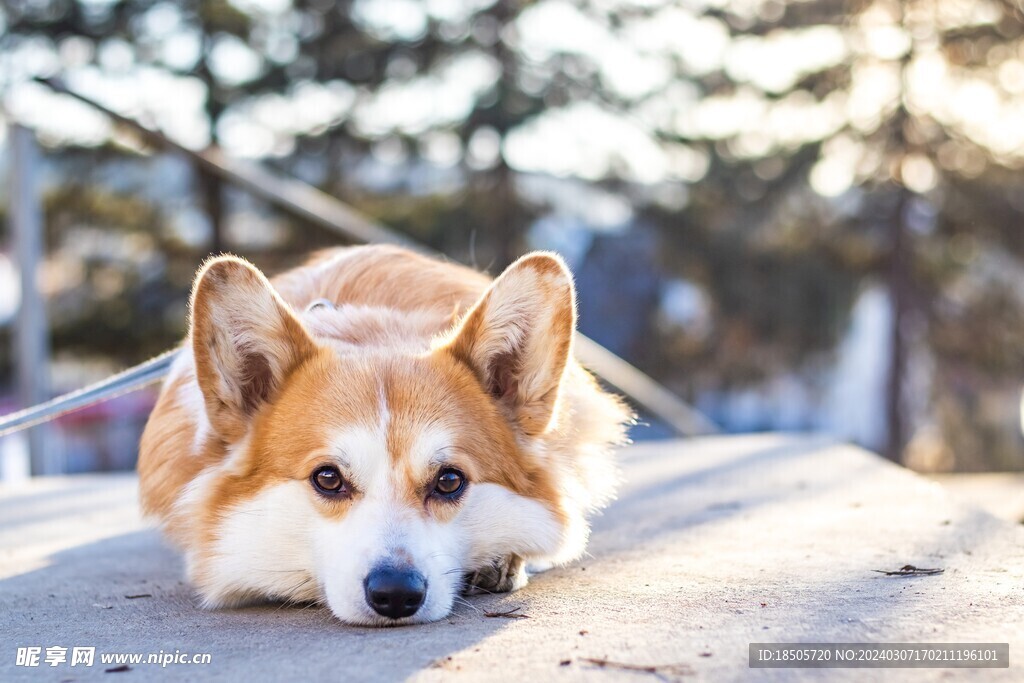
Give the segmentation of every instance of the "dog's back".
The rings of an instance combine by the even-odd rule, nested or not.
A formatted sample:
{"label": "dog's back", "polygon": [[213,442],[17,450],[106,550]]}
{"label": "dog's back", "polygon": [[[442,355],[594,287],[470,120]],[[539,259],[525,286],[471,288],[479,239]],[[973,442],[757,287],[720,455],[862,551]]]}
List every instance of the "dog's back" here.
{"label": "dog's back", "polygon": [[490,278],[470,268],[424,256],[402,248],[385,245],[370,245],[330,249],[317,253],[303,266],[270,279],[284,300],[298,310],[302,310],[315,300],[322,298],[339,305],[382,307],[404,312],[427,311],[449,316],[455,311],[463,312],[477,300],[490,284]]}

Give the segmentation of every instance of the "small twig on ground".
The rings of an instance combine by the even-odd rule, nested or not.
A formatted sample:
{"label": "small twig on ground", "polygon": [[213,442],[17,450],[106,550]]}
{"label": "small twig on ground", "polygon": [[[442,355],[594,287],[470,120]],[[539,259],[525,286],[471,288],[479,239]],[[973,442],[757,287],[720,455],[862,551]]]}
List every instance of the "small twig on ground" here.
{"label": "small twig on ground", "polygon": [[484,617],[495,618],[501,618],[518,619],[529,618],[529,616],[518,612],[523,608],[519,607],[514,608],[506,611],[498,612],[484,612]]}
{"label": "small twig on ground", "polygon": [[580,661],[591,664],[601,668],[605,668],[654,674],[660,677],[669,676],[684,676],[691,675],[695,672],[689,665],[685,664],[649,665],[640,665],[614,661],[602,658],[580,658]]}
{"label": "small twig on ground", "polygon": [[110,668],[105,669],[105,673],[111,673],[126,672],[132,669],[127,665],[123,664],[118,666]]}
{"label": "small twig on ground", "polygon": [[125,595],[124,597],[127,599],[132,599],[147,598],[152,597],[152,594],[146,593],[141,594]]}
{"label": "small twig on ground", "polygon": [[919,568],[913,565],[908,564],[895,571],[879,570],[871,570],[874,572],[883,574],[887,576],[927,576],[936,575],[944,573],[944,569],[940,568]]}

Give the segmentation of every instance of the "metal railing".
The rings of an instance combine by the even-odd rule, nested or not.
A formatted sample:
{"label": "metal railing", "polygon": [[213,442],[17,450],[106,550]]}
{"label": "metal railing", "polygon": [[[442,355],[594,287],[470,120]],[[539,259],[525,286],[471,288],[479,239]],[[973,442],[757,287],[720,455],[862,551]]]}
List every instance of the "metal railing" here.
{"label": "metal railing", "polygon": [[[272,171],[261,165],[230,158],[219,149],[213,147],[198,151],[187,148],[161,133],[117,112],[53,79],[36,79],[56,92],[71,97],[101,112],[117,125],[130,131],[155,148],[175,153],[199,170],[244,190],[291,216],[327,229],[351,242],[397,244],[424,253],[437,253],[362,215],[336,198],[300,181]],[[592,340],[580,334],[577,338],[576,353],[579,361],[651,416],[665,423],[681,437],[718,432],[717,427],[703,415],[644,373]],[[171,352],[84,389],[0,418],[0,436],[46,422],[58,416],[158,381],[166,375],[172,357]],[[18,187],[19,193],[33,192],[32,188]],[[16,180],[22,170],[15,167],[13,171]],[[22,391],[22,401],[30,394]],[[20,317],[18,325],[27,322]],[[38,337],[38,324],[33,329]]]}

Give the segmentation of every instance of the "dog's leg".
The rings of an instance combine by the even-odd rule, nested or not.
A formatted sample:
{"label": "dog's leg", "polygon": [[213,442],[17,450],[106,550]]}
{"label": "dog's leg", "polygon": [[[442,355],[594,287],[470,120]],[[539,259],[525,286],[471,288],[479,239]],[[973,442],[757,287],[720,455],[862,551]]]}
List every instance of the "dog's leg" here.
{"label": "dog's leg", "polygon": [[465,594],[470,595],[486,593],[497,593],[510,592],[524,587],[528,580],[525,563],[519,556],[512,554],[494,560],[490,563],[467,575]]}

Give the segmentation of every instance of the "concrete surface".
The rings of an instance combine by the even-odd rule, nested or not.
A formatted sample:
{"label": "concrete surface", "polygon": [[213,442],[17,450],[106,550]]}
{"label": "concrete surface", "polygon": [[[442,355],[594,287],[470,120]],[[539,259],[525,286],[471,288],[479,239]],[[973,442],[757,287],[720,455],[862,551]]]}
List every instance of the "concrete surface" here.
{"label": "concrete surface", "polygon": [[1018,523],[1024,523],[1024,473],[1014,472],[995,472],[991,473],[958,473],[925,475],[930,479],[941,484],[959,501],[980,507],[997,517]]}
{"label": "concrete surface", "polygon": [[[768,435],[643,444],[621,453],[627,482],[618,501],[596,523],[589,559],[534,577],[526,590],[510,595],[471,598],[447,620],[424,626],[378,630],[342,626],[325,609],[272,606],[220,611],[200,611],[181,575],[180,559],[137,519],[134,478],[92,476],[36,481],[27,488],[0,492],[0,681],[175,680],[285,681],[290,680],[545,681],[752,680],[1024,680],[1019,663],[1024,649],[1024,529],[957,502],[939,486],[858,449],[812,439]],[[747,669],[749,642],[1010,642],[1010,670]],[[17,646],[96,646],[98,659],[92,667],[15,667]],[[127,672],[106,674],[98,653],[175,651],[211,653],[210,665],[135,665]],[[872,569],[896,569],[907,564],[946,569],[943,575],[911,578],[882,576]],[[662,665],[655,673],[595,667],[583,658],[603,658],[635,666]],[[483,612],[517,608],[529,619],[487,618]]]}

